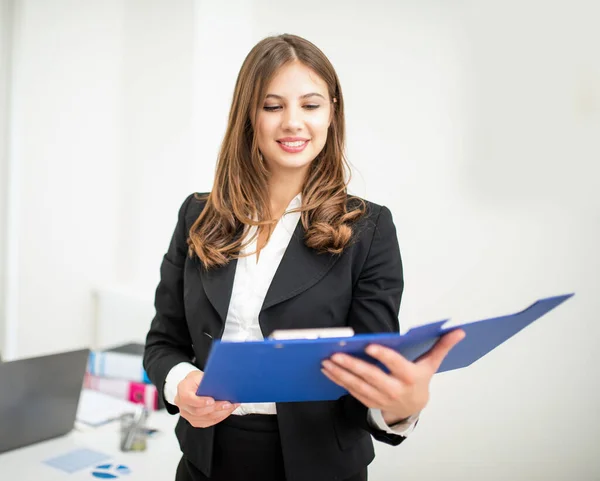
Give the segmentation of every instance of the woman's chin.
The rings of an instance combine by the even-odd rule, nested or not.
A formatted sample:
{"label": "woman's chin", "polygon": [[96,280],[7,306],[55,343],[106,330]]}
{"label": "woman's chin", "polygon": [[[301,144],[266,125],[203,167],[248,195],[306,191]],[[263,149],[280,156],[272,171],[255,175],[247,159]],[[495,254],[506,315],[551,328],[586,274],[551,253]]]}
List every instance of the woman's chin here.
{"label": "woman's chin", "polygon": [[281,172],[295,172],[302,173],[308,169],[313,159],[306,157],[300,159],[280,158],[273,162],[269,162],[269,170],[272,172],[280,171]]}

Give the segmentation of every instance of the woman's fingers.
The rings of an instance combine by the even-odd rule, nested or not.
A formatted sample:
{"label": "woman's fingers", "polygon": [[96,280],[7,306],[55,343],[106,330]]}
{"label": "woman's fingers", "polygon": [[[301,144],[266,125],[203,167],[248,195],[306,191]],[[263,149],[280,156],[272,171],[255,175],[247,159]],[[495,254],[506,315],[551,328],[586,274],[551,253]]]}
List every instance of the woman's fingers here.
{"label": "woman's fingers", "polygon": [[189,373],[178,385],[177,394],[174,400],[175,405],[179,408],[181,416],[185,418],[193,427],[208,427],[220,422],[231,414],[240,404],[224,401],[217,401],[211,397],[201,396],[197,396],[196,393],[203,376],[202,371],[195,370]]}
{"label": "woman's fingers", "polygon": [[323,374],[333,382],[345,388],[349,393],[355,397],[364,404],[369,407],[373,406],[378,405],[378,401],[376,398],[377,394],[373,391],[368,391],[370,395],[364,394],[363,390],[358,391],[354,390],[351,386],[344,385],[344,381],[340,380],[337,376],[328,370],[324,368],[322,370]]}
{"label": "woman's fingers", "polygon": [[380,362],[389,370],[393,377],[398,379],[406,383],[411,384],[414,382],[417,376],[417,370],[415,365],[393,349],[381,345],[373,344],[368,346],[365,351],[367,354]]}
{"label": "woman's fingers", "polygon": [[336,359],[337,362],[327,360],[323,362],[323,373],[332,381],[348,390],[351,394],[355,394],[365,399],[369,399],[369,405],[385,405],[389,403],[392,397],[401,387],[397,380],[381,371],[378,367],[369,364],[359,359],[343,355],[336,355],[331,359]]}
{"label": "woman's fingers", "polygon": [[209,415],[215,412],[219,413],[225,411],[235,409],[236,404],[225,401],[216,401],[210,397],[196,396],[195,392],[190,391],[186,392],[181,390],[176,396],[174,401],[181,411],[189,414],[195,417],[200,417]]}
{"label": "woman's fingers", "polygon": [[209,415],[216,412],[219,413],[230,408],[232,405],[228,402],[215,402],[214,404],[203,407],[197,407],[184,404],[180,406],[180,410],[182,409],[196,417]]}
{"label": "woman's fingers", "polygon": [[197,427],[208,427],[217,424],[225,419],[230,416],[235,409],[240,406],[238,404],[230,404],[229,407],[222,408],[219,410],[215,410],[208,414],[201,416],[184,416],[192,426]]}
{"label": "woman's fingers", "polygon": [[178,394],[181,402],[187,405],[195,408],[199,408],[208,407],[214,405],[216,401],[211,397],[197,396],[194,390],[179,389]]}
{"label": "woman's fingers", "polygon": [[465,332],[461,329],[457,329],[450,332],[441,337],[431,349],[416,361],[416,365],[425,366],[432,375],[436,373],[447,355],[448,355],[449,351],[465,337]]}
{"label": "woman's fingers", "polygon": [[443,335],[430,350],[413,363],[394,350],[383,346],[374,344],[367,347],[366,353],[379,361],[386,366],[392,375],[396,378],[408,384],[412,384],[417,380],[419,373],[419,368],[426,367],[430,375],[435,374],[443,361],[453,347],[465,337],[465,331],[458,329]]}
{"label": "woman's fingers", "polygon": [[[374,387],[385,395],[389,397],[393,396],[400,386],[398,380],[387,374],[379,367],[355,357],[340,353],[332,356],[331,361],[336,368],[336,366],[349,372],[369,385]],[[350,387],[357,390],[361,390],[365,395],[369,395],[368,386],[360,386],[359,382],[351,378],[347,378],[353,383]]]}

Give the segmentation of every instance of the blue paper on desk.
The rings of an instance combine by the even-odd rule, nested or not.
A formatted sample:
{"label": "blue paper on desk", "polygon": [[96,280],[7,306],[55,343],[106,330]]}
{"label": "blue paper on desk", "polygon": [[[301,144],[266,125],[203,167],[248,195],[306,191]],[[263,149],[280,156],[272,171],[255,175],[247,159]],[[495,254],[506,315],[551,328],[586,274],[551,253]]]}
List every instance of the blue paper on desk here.
{"label": "blue paper on desk", "polygon": [[574,294],[568,294],[539,300],[526,309],[515,314],[468,323],[443,327],[448,321],[441,321],[413,328],[404,334],[393,333],[363,334],[342,338],[271,340],[244,342],[214,341],[197,394],[237,403],[258,402],[285,402],[335,400],[348,392],[329,380],[321,371],[321,362],[337,352],[346,353],[374,363],[378,362],[363,351],[370,344],[374,343],[391,347],[412,362],[428,351],[442,335],[460,327],[466,332],[466,337],[452,349],[440,367],[438,373],[468,366],[562,303]]}

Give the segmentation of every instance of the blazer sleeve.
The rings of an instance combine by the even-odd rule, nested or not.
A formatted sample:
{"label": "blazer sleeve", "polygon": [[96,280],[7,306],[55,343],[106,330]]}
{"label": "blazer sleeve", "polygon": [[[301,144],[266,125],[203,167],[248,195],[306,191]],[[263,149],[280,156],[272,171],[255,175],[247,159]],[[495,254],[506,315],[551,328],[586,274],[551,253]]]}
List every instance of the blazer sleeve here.
{"label": "blazer sleeve", "polygon": [[[381,207],[376,221],[367,255],[353,290],[353,297],[349,313],[348,324],[357,333],[388,332],[399,332],[398,314],[404,285],[403,270],[399,247],[395,228],[390,210],[385,207]],[[376,440],[393,445],[398,445],[404,440],[404,436],[391,434],[373,427],[367,421],[368,408],[351,395],[344,395],[339,401],[343,414],[352,423],[361,427],[370,433]]]}
{"label": "blazer sleeve", "polygon": [[143,364],[150,380],[156,386],[168,412],[174,415],[179,411],[177,407],[167,402],[164,397],[164,386],[167,375],[173,367],[182,362],[192,362],[194,354],[192,343],[185,316],[183,293],[183,272],[188,249],[187,243],[188,231],[185,220],[187,210],[194,196],[192,193],[184,202],[179,211],[178,220],[167,252],[163,258],[160,269],[160,280],[155,293],[155,308],[156,312],[146,337]]}

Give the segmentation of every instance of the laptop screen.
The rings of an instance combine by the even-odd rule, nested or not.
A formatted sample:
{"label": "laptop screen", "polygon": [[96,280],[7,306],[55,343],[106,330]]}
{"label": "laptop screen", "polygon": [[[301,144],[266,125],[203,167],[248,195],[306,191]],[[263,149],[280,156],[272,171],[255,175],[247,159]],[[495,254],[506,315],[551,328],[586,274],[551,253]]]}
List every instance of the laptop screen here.
{"label": "laptop screen", "polygon": [[0,453],[65,434],[73,428],[89,353],[89,349],[73,351],[7,362],[0,364],[0,439]]}

